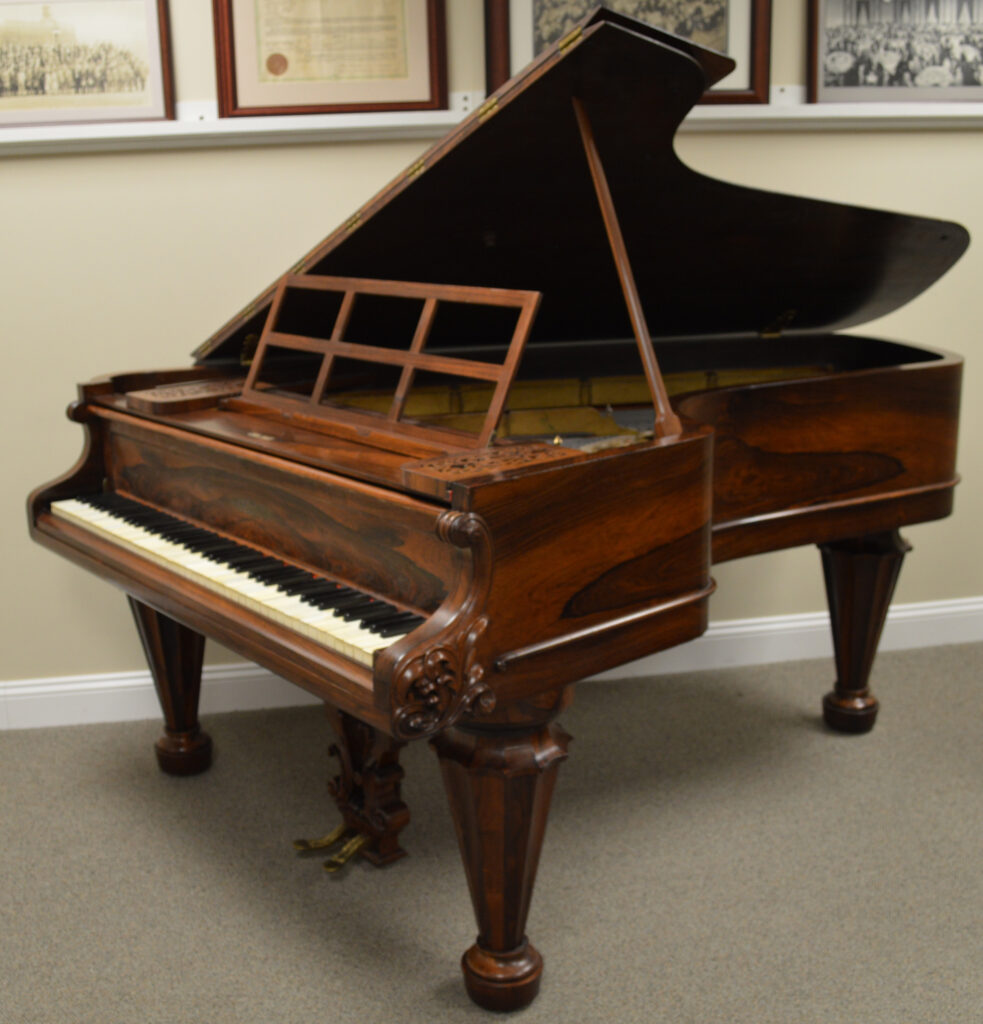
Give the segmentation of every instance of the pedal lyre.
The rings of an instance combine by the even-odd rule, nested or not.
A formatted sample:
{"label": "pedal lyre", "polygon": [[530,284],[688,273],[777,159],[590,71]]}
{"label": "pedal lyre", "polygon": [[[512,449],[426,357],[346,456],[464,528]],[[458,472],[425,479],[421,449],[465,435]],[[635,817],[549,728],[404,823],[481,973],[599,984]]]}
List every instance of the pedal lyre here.
{"label": "pedal lyre", "polygon": [[326,706],[327,715],[338,741],[330,747],[330,753],[339,759],[339,773],[329,781],[329,790],[342,815],[342,823],[330,833],[320,838],[295,840],[293,845],[300,855],[327,850],[331,854],[323,865],[326,872],[335,873],[357,854],[377,867],[389,864],[405,855],[398,842],[398,836],[409,820],[409,811],[400,798],[400,785],[404,773],[397,760],[402,742],[331,706]]}

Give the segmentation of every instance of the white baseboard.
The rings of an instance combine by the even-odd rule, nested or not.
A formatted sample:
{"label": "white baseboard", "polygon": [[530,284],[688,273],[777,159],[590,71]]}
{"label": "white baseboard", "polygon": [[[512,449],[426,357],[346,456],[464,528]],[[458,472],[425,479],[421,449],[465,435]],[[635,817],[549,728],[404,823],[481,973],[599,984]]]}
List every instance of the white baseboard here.
{"label": "white baseboard", "polygon": [[[703,636],[687,644],[627,664],[596,677],[615,679],[826,657],[833,655],[826,613],[801,614],[713,623]],[[56,677],[0,682],[0,730],[154,718],[160,714],[149,671],[108,674]],[[892,606],[879,649],[892,650],[983,641],[983,597]],[[201,710],[203,714],[318,703],[310,694],[249,663],[204,667]]]}

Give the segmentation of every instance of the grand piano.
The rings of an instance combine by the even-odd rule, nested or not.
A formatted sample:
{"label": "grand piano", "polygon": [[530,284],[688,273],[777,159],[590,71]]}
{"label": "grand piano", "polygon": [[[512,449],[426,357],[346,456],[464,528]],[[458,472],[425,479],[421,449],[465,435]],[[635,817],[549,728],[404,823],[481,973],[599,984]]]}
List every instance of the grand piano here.
{"label": "grand piano", "polygon": [[687,168],[673,152],[674,131],[704,90],[730,70],[729,59],[607,10],[596,10],[199,347],[186,369],[112,374],[82,385],[68,415],[85,429],[85,449],[73,469],[29,497],[32,537],[122,589],[128,596],[166,719],[155,753],[164,772],[191,775],[209,767],[212,745],[197,716],[204,637],[211,637],[323,699],[337,739],[339,828],[305,848],[324,848],[330,870],[356,855],[382,866],[398,859],[409,812],[400,798],[400,747],[428,738],[440,762],[480,931],[461,961],[469,995],[487,1009],[518,1009],[536,997],[544,962],[524,932],[552,791],[570,739],[557,722],[576,680],[699,636],[706,626],[712,563],[802,544],[820,545],[835,644],[836,682],[821,707],[831,729],[860,733],[872,728],[878,707],[867,680],[906,545],[898,528],[947,516],[952,506],[961,362],[951,354],[907,343],[834,333],[896,309],[933,283],[966,249],[967,232],[951,223],[758,191],[713,180]]}

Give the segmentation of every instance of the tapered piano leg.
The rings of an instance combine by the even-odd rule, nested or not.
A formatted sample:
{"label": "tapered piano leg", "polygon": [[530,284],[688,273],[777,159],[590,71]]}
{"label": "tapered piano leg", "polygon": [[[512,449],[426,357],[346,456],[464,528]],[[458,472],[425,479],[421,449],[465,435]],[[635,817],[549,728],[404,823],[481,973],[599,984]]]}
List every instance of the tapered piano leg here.
{"label": "tapered piano leg", "polygon": [[165,721],[164,731],[155,746],[158,763],[163,772],[174,775],[192,775],[205,771],[211,764],[212,746],[210,736],[201,730],[198,719],[198,706],[205,637],[131,597],[129,601],[153,678]]}
{"label": "tapered piano leg", "polygon": [[450,728],[432,741],[440,762],[479,927],[476,943],[463,954],[462,964],[467,990],[472,999],[487,1010],[512,1011],[530,1004],[538,992],[544,962],[524,933],[552,793],[559,764],[565,757],[569,737],[556,723],[518,731],[483,731],[461,728]]}
{"label": "tapered piano leg", "polygon": [[868,680],[903,558],[911,548],[896,530],[855,539],[820,545],[833,635],[837,676],[834,688],[823,700],[824,719],[830,727],[842,732],[863,733],[873,728],[879,704],[868,688]]}

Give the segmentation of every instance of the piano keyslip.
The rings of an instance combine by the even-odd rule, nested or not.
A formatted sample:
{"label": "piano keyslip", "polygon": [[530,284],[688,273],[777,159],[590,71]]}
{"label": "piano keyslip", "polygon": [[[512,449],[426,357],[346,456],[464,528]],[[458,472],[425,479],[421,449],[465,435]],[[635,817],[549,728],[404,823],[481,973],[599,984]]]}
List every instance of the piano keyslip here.
{"label": "piano keyslip", "polygon": [[423,617],[341,583],[313,573],[147,505],[116,494],[98,494],[51,502],[53,514],[121,545],[264,616],[289,627],[347,657],[371,667],[374,654],[423,623]]}

